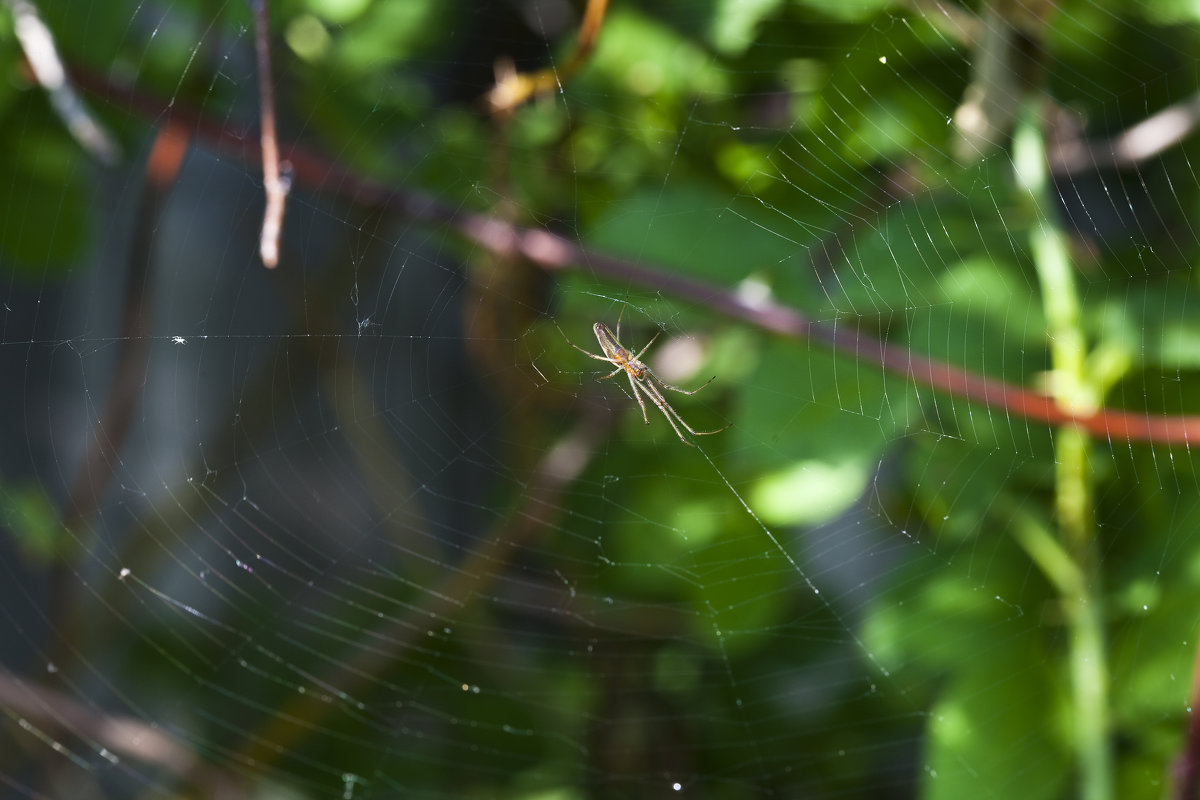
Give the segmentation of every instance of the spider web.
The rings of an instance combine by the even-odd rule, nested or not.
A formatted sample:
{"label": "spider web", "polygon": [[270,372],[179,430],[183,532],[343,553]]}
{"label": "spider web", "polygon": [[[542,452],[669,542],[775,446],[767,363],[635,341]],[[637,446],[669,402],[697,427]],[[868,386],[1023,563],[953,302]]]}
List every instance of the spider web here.
{"label": "spider web", "polygon": [[[241,4],[7,2],[0,29],[7,83],[0,91],[0,264],[4,265],[0,595],[0,782],[7,797],[740,797],[1185,796],[1198,772],[1188,732],[1199,572],[1191,555],[1200,489],[1191,464],[1200,323],[1190,299],[1199,182],[1192,163],[1197,21],[1189,7],[1086,3],[975,9],[940,3],[613,3],[580,71],[569,68],[582,8],[553,0],[494,4],[293,0],[269,9],[277,127],[290,185],[276,270],[259,262],[263,201],[255,15]],[[663,394],[695,431],[729,430],[681,441],[652,402],[644,420],[627,379],[570,348],[565,338],[599,355],[590,327],[619,321],[621,338],[662,378],[697,395]],[[556,66],[558,90],[505,116],[477,102],[499,76]],[[50,96],[27,36],[32,13],[45,20],[78,97]]]}

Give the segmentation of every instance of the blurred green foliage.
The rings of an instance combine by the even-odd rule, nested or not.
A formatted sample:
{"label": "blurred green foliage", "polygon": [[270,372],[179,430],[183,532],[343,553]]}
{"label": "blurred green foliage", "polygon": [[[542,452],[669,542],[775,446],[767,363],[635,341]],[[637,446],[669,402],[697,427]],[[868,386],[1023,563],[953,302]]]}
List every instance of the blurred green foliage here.
{"label": "blurred green foliage", "polygon": [[[563,493],[549,536],[517,549],[502,585],[426,624],[369,678],[363,707],[337,706],[275,753],[271,782],[307,796],[330,796],[353,773],[377,796],[661,797],[678,781],[696,797],[1065,797],[1078,782],[1064,600],[1029,550],[1029,536],[1056,536],[1056,430],[999,404],[984,408],[820,343],[773,338],[654,288],[606,282],[583,265],[557,279],[552,311],[581,346],[593,321],[623,319],[625,343],[696,336],[704,354],[680,386],[719,376],[701,395],[668,399],[696,428],[734,427],[686,448],[653,407],[648,428],[617,378],[604,396],[621,418],[580,479]],[[1002,136],[995,154],[968,164],[954,159],[955,118],[982,59],[969,31],[983,19],[974,6],[820,1],[613,2],[595,51],[575,79],[497,124],[479,109],[497,58],[511,55],[522,70],[567,59],[580,4],[543,38],[531,24],[541,6],[417,0],[281,0],[271,5],[281,129],[362,175],[436,195],[452,205],[565,232],[590,248],[791,305],[852,341],[856,332],[971,374],[1045,390],[1053,367],[1028,232],[1039,222],[1021,203]],[[1196,536],[1200,497],[1191,448],[1113,440],[1093,442],[1091,471],[1098,563],[1093,590],[1104,605],[1115,760],[1111,796],[1158,798],[1183,737],[1200,594]],[[1200,317],[1191,298],[1200,189],[1188,140],[1136,169],[1058,177],[1056,220],[1070,234],[1091,368],[1108,391],[1105,404],[1154,417],[1200,412]],[[247,769],[228,739],[263,730],[312,675],[340,658],[316,622],[336,626],[348,651],[385,620],[422,610],[463,555],[498,534],[486,527],[455,538],[432,573],[404,561],[348,577],[350,600],[329,611],[262,590],[212,633],[188,635],[174,616],[146,618],[108,654],[90,654],[120,686],[184,698],[184,736],[217,765]],[[243,127],[256,117],[252,16],[242,3],[55,2],[39,6],[71,66]],[[1192,5],[1064,2],[1026,34],[1041,58],[1028,89],[1096,136],[1117,132],[1192,92],[1200,30]],[[88,208],[105,202],[101,169],[86,162],[23,70],[9,18],[0,15],[0,262],[21,282],[65,281],[100,241]],[[550,324],[539,322],[459,338],[519,343],[500,362],[475,365],[488,378],[524,360],[551,365],[543,398],[499,396],[505,420],[519,403],[586,393],[599,366],[567,347]],[[439,259],[504,308],[538,309],[540,298],[480,277],[499,267],[444,227]],[[5,491],[5,525],[25,550],[55,556],[45,494]],[[90,94],[94,112],[139,154],[155,122]],[[529,484],[499,480],[483,517],[504,533]],[[505,457],[543,453],[570,422],[554,408]],[[553,609],[497,599],[526,580],[572,587]],[[262,622],[297,613],[307,620],[270,658],[254,650]],[[247,647],[253,667],[236,671],[219,656],[232,646]],[[204,666],[177,670],[171,647],[193,652]]]}

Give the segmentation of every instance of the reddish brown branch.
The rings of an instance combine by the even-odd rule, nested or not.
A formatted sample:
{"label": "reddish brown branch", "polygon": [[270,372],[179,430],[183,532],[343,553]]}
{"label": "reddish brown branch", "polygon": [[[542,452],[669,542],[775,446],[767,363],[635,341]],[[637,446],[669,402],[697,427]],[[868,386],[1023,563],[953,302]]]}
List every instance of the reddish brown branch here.
{"label": "reddish brown branch", "polygon": [[1003,410],[1007,415],[1057,425],[1075,425],[1100,438],[1183,443],[1200,440],[1200,416],[1155,416],[1107,409],[1085,417],[1067,413],[1050,397],[1009,383],[981,376],[882,342],[851,327],[812,323],[802,312],[770,301],[752,303],[718,285],[585,249],[560,236],[535,229],[521,228],[483,215],[463,214],[457,219],[458,230],[480,245],[499,250],[512,249],[546,269],[562,269],[575,265],[586,266],[591,272],[677,295],[788,338],[820,340],[836,351],[880,366],[926,386]]}
{"label": "reddish brown branch", "polygon": [[[1074,425],[1099,438],[1185,444],[1200,440],[1200,415],[1152,415],[1147,412],[1104,410],[1083,417],[1062,410],[1051,397],[1016,385],[975,374],[888,344],[848,326],[811,322],[801,311],[773,302],[751,302],[727,288],[645,264],[589,250],[562,236],[510,223],[492,216],[468,212],[417,191],[395,188],[359,175],[299,145],[286,146],[296,179],[305,185],[361,203],[389,208],[421,222],[449,225],[468,240],[497,253],[518,254],[547,270],[585,269],[594,275],[664,291],[788,338],[818,340],[842,355],[872,363],[923,385],[983,404],[1009,417],[1053,425]],[[179,117],[187,116],[199,139],[251,162],[261,155],[235,132],[177,103],[172,110]],[[81,75],[78,83],[94,88],[151,117],[159,113],[163,105],[160,101]]]}
{"label": "reddish brown branch", "polygon": [[182,125],[169,121],[160,128],[148,159],[132,246],[119,334],[116,365],[110,389],[91,440],[68,496],[63,522],[67,527],[90,516],[101,501],[115,471],[120,451],[127,436],[144,386],[152,320],[151,289],[151,267],[154,237],[166,195],[176,179],[188,145],[189,135]]}
{"label": "reddish brown branch", "polygon": [[[189,135],[185,128],[169,119],[158,131],[148,159],[131,245],[114,369],[107,396],[69,490],[61,517],[62,528],[75,534],[80,523],[89,520],[104,499],[120,462],[120,454],[131,428],[145,385],[152,329],[152,266],[154,238],[167,194],[175,182],[188,147]],[[78,620],[70,606],[71,588],[74,584],[69,557],[53,562],[49,577],[51,617],[68,642],[75,638],[73,626]],[[60,652],[56,659],[62,665],[72,658],[69,648]]]}

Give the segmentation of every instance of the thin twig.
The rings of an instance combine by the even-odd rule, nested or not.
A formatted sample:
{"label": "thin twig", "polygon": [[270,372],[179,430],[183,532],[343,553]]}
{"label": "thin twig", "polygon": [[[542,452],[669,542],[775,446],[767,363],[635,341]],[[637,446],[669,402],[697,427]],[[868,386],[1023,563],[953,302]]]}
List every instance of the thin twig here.
{"label": "thin twig", "polygon": [[123,759],[132,759],[161,768],[179,778],[187,776],[206,797],[243,797],[239,779],[206,763],[193,751],[168,734],[161,725],[144,722],[136,718],[103,712],[89,704],[84,704],[61,692],[37,684],[0,669],[0,707],[21,726],[39,732],[53,740],[60,730],[74,739],[83,739],[97,752],[107,751]]}
{"label": "thin twig", "polygon": [[52,106],[70,133],[86,151],[105,165],[115,165],[120,159],[120,149],[116,141],[94,116],[72,86],[57,50],[51,33],[30,0],[5,0],[11,11],[14,21],[14,30],[35,79],[47,91]]}
{"label": "thin twig", "polygon": [[1164,108],[1108,139],[1088,140],[1076,136],[1058,141],[1049,150],[1048,157],[1051,170],[1058,175],[1105,168],[1132,169],[1176,146],[1195,131],[1200,122],[1200,91],[1182,100]]}
{"label": "thin twig", "polygon": [[197,764],[197,755],[167,736],[159,726],[148,724],[133,718],[106,714],[82,704],[58,691],[40,686],[0,669],[0,707],[19,718],[32,720],[42,729],[70,731],[73,736],[82,738],[119,755],[158,765],[177,775],[185,774]]}
{"label": "thin twig", "polygon": [[[547,270],[586,269],[591,273],[673,294],[786,338],[818,340],[840,354],[873,363],[922,385],[979,403],[1013,418],[1055,425],[1074,425],[1101,439],[1186,444],[1200,441],[1200,415],[1164,415],[1103,409],[1088,415],[1064,412],[1052,397],[1010,383],[969,372],[886,343],[849,325],[811,322],[801,311],[774,302],[745,299],[730,289],[639,262],[591,251],[564,237],[538,229],[527,228],[483,214],[470,213],[429,195],[390,186],[354,173],[331,160],[297,145],[289,147],[295,178],[308,186],[360,203],[386,207],[420,222],[447,225],[469,240],[498,253],[516,253]],[[251,162],[261,156],[236,132],[176,102],[173,111],[178,117],[187,114],[198,138]],[[78,79],[152,117],[161,111],[163,102],[88,76]]]}
{"label": "thin twig", "polygon": [[268,20],[268,0],[251,0],[255,21],[255,37],[260,96],[261,142],[263,172],[266,203],[260,241],[260,254],[264,265],[269,268],[276,267],[279,257],[279,239],[281,234],[287,196],[291,183],[290,176],[282,175],[277,138],[273,81],[272,77]]}
{"label": "thin twig", "polygon": [[572,55],[561,68],[549,67],[530,73],[518,73],[510,60],[502,59],[496,63],[496,85],[483,97],[483,102],[493,115],[510,114],[520,105],[532,97],[553,92],[582,67],[594,48],[605,16],[608,0],[588,0],[584,18]]}

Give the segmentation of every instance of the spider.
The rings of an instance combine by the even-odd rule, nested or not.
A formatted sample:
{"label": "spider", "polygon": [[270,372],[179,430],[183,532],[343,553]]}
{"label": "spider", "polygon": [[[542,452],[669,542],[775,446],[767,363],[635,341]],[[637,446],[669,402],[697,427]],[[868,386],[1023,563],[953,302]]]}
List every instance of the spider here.
{"label": "spider", "polygon": [[610,379],[624,371],[628,376],[634,397],[641,408],[645,424],[649,424],[646,407],[641,394],[646,395],[664,414],[682,442],[690,446],[696,446],[684,437],[675,420],[693,435],[709,435],[719,433],[727,429],[729,425],[715,431],[698,431],[691,427],[667,401],[660,390],[659,386],[687,395],[694,395],[714,380],[715,376],[696,389],[688,391],[665,382],[640,360],[661,333],[660,329],[641,351],[633,356],[619,341],[620,319],[618,319],[616,335],[603,322],[596,322],[593,327],[594,333],[605,355],[597,355],[573,343],[559,326],[560,332],[569,345],[593,359],[607,362],[618,367],[614,371],[598,380]]}

